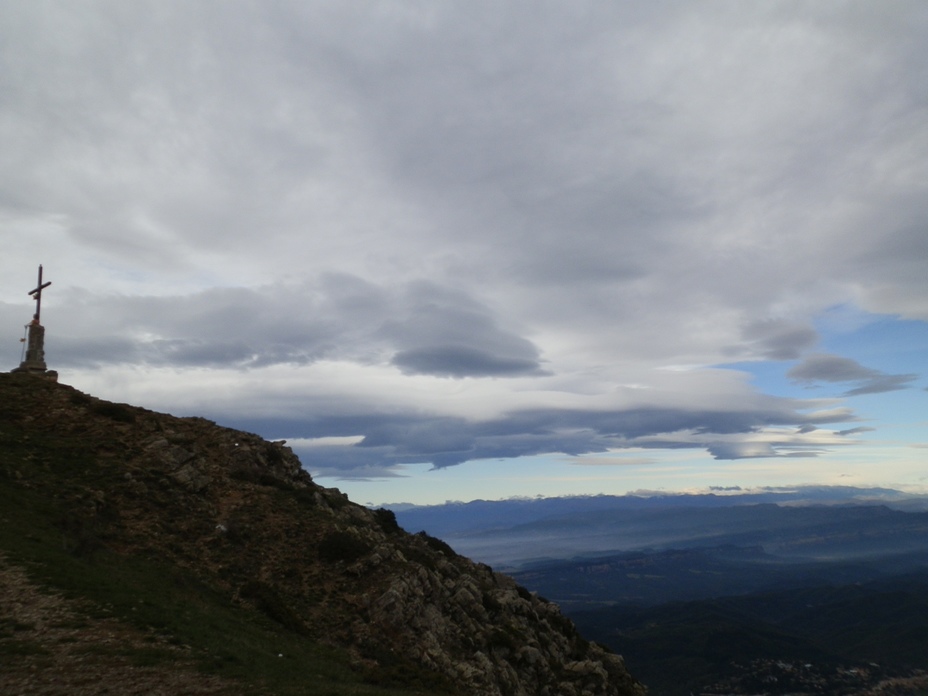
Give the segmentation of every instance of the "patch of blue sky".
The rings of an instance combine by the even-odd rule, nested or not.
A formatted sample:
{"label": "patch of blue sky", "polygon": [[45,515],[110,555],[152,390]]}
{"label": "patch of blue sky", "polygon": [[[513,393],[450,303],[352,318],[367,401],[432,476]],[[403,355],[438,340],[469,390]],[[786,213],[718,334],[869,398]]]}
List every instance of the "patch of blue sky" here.
{"label": "patch of blue sky", "polygon": [[866,367],[893,374],[914,373],[919,375],[918,381],[923,387],[926,379],[923,373],[928,365],[928,322],[901,319],[894,316],[859,312],[856,321],[848,318],[851,311],[841,306],[824,313],[814,324],[820,335],[820,352],[831,353],[856,360]]}
{"label": "patch of blue sky", "polygon": [[[887,393],[899,396],[899,392],[923,391],[928,382],[925,371],[928,366],[928,322],[905,320],[892,316],[867,313],[843,305],[828,310],[814,324],[821,340],[811,352],[832,354],[857,361],[862,367],[890,374],[912,374],[916,376],[907,388]],[[854,388],[855,382],[821,382],[813,384],[796,383],[786,375],[799,360],[785,361],[749,361],[721,364],[716,367],[742,371],[750,374],[757,389],[767,394],[795,398],[837,397]],[[880,394],[866,394],[854,398],[882,401]]]}
{"label": "patch of blue sky", "polygon": [[[858,427],[874,429],[854,434],[856,438],[867,440],[889,440],[905,443],[923,443],[928,440],[926,434],[928,397],[926,367],[928,363],[928,323],[863,312],[844,305],[830,309],[815,322],[820,338],[819,343],[811,352],[831,354],[856,361],[864,368],[892,375],[915,375],[903,388],[878,393],[848,394],[864,381],[802,383],[790,379],[787,372],[800,360],[742,362],[725,364],[718,367],[750,373],[755,388],[764,393],[782,397],[803,399],[826,398],[839,399],[854,410],[860,420],[858,424],[847,424],[846,428]],[[846,429],[842,426],[830,428],[835,430]]]}
{"label": "patch of blue sky", "polygon": [[397,478],[365,481],[319,477],[314,480],[321,485],[338,487],[353,500],[375,506],[384,503],[440,504],[449,501],[491,500],[518,497],[548,497],[599,494],[619,495],[641,488],[673,490],[690,483],[683,473],[697,470],[690,460],[709,460],[704,452],[663,451],[658,458],[650,452],[643,456],[640,450],[633,453],[611,453],[607,455],[590,455],[589,459],[558,453],[530,456],[504,460],[493,459],[475,460],[459,465],[435,470],[429,464],[402,464]]}
{"label": "patch of blue sky", "polygon": [[745,372],[751,375],[752,383],[758,391],[766,394],[791,398],[807,398],[811,396],[807,388],[796,384],[786,377],[786,372],[796,361],[785,362],[771,361],[756,362],[748,361],[746,362],[727,363],[715,366],[724,369],[730,369]]}

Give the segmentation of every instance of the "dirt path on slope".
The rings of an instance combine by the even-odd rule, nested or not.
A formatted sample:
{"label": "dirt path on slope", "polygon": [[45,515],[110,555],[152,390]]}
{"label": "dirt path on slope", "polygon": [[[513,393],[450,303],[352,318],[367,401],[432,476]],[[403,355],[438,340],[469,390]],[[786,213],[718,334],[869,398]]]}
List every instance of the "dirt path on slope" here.
{"label": "dirt path on slope", "polygon": [[[11,564],[0,554],[0,693],[10,696],[63,696],[130,695],[173,696],[177,694],[227,696],[241,692],[241,686],[231,681],[198,673],[186,650],[113,618],[88,618],[89,604],[49,592],[33,583],[23,569]],[[147,654],[158,666],[139,665]]]}

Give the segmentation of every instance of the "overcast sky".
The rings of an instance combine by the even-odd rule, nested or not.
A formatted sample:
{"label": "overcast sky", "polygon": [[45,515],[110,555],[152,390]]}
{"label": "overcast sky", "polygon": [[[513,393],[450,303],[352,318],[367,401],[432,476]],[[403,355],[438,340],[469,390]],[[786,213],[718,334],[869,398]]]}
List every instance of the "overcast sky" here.
{"label": "overcast sky", "polygon": [[928,487],[928,223],[928,5],[922,0],[758,2],[322,1],[0,0],[0,335],[6,370],[18,365],[39,262],[52,284],[42,299],[47,361],[64,382],[95,395],[287,439],[316,479],[367,503],[816,483]]}

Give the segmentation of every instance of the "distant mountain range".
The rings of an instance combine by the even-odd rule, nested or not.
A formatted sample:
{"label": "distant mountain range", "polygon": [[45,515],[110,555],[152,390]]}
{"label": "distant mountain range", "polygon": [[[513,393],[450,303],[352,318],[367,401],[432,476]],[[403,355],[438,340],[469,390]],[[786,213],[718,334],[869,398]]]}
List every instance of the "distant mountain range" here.
{"label": "distant mountain range", "polygon": [[405,528],[440,535],[459,552],[508,571],[524,586],[559,604],[585,634],[624,655],[631,669],[648,685],[652,696],[684,696],[691,693],[726,694],[928,694],[928,497],[875,488],[803,487],[794,489],[720,495],[604,496],[460,503],[397,510],[397,519]]}
{"label": "distant mountain range", "polygon": [[436,506],[401,506],[393,508],[402,527],[412,530],[421,529],[447,540],[459,552],[481,562],[514,570],[536,562],[611,554],[630,551],[712,547],[722,545],[763,546],[766,552],[785,558],[806,559],[839,554],[843,557],[876,553],[908,552],[922,548],[928,509],[928,496],[917,496],[883,488],[800,487],[739,494],[596,496],[450,503]]}

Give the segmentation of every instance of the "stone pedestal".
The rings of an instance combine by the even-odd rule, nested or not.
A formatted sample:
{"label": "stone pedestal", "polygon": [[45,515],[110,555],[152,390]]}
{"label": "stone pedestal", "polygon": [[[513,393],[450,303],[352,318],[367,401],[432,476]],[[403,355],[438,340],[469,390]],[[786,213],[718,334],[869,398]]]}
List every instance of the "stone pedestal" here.
{"label": "stone pedestal", "polygon": [[27,348],[25,358],[18,367],[11,371],[15,373],[26,373],[57,380],[57,372],[48,370],[45,362],[44,347],[44,336],[45,330],[42,325],[35,321],[28,326]]}

